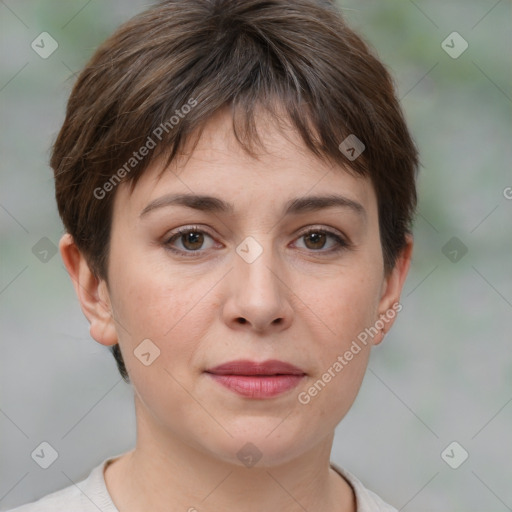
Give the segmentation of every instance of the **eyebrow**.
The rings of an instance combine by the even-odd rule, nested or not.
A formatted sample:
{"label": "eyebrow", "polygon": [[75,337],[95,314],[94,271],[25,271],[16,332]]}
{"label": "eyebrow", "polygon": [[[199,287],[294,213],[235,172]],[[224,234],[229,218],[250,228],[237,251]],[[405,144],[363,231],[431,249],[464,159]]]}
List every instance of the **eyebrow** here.
{"label": "eyebrow", "polygon": [[[234,211],[234,206],[216,197],[206,195],[184,194],[168,194],[151,201],[139,214],[140,218],[157,209],[170,206],[182,206],[200,211],[217,213],[232,214]],[[298,214],[336,207],[347,208],[366,219],[366,211],[360,203],[344,196],[335,194],[329,195],[300,197],[288,201],[284,206],[283,211],[283,215]]]}

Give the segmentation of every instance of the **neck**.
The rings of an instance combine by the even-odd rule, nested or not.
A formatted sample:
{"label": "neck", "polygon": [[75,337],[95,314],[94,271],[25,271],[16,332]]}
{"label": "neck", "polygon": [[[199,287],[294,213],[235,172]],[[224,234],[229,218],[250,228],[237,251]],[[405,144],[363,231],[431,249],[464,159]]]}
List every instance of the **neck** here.
{"label": "neck", "polygon": [[349,484],[329,466],[333,435],[323,440],[311,450],[294,459],[277,465],[267,466],[256,465],[250,468],[220,459],[195,447],[177,440],[145,419],[144,415],[137,414],[137,443],[135,449],[119,458],[106,469],[105,476],[107,487],[117,508],[122,512],[146,510],[167,512],[171,509],[192,512],[211,510],[258,512],[262,510],[279,510],[283,512],[303,512],[308,509],[323,512],[355,512],[355,498]]}

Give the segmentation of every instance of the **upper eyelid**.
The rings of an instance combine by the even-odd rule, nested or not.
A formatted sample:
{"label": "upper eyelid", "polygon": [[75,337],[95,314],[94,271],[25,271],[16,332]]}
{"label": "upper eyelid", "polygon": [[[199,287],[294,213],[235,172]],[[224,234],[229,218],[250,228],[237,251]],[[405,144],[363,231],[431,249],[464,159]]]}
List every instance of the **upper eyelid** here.
{"label": "upper eyelid", "polygon": [[340,231],[334,228],[322,226],[323,225],[311,225],[313,226],[308,226],[300,230],[298,235],[301,236],[310,232],[315,231],[319,231],[326,232],[326,233],[339,236],[343,238],[347,237]]}
{"label": "upper eyelid", "polygon": [[[347,238],[344,233],[334,228],[327,227],[320,225],[312,225],[300,229],[296,236],[302,236],[316,230],[316,231],[320,231],[325,232],[329,234],[340,236],[342,238]],[[193,231],[198,232],[203,232],[207,234],[213,238],[216,238],[208,229],[201,226],[195,225],[186,226],[177,228],[174,232],[166,236],[166,239],[169,239],[177,235]]]}

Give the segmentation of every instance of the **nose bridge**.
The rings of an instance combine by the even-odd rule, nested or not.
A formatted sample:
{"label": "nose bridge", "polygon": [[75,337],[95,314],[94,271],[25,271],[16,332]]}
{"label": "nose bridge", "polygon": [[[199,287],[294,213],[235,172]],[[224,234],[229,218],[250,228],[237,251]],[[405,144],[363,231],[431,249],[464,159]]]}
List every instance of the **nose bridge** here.
{"label": "nose bridge", "polygon": [[279,274],[280,264],[279,259],[273,248],[271,236],[258,236],[258,240],[250,235],[237,246],[234,266],[234,270],[231,274],[232,284],[232,295],[230,299],[229,316],[239,323],[249,323],[258,330],[262,330],[273,324],[285,325],[291,316],[291,308],[286,295],[286,288],[281,281]]}
{"label": "nose bridge", "polygon": [[278,261],[273,248],[271,236],[258,236],[258,239],[252,236],[247,236],[236,248],[237,256],[235,265],[236,269],[237,279],[240,279],[240,285],[248,291],[253,297],[263,295],[268,295],[277,296],[280,292],[279,280],[275,269],[279,267]]}

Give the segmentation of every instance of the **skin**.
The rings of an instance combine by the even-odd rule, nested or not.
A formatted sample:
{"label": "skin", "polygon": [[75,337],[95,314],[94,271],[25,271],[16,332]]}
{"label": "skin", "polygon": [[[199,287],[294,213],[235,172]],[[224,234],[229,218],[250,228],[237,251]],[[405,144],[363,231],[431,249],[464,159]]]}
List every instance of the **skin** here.
{"label": "skin", "polygon": [[[159,177],[161,165],[151,165],[131,193],[126,183],[118,186],[115,197],[107,282],[96,278],[68,234],[61,238],[60,251],[89,324],[92,338],[104,345],[119,343],[135,392],[137,440],[135,449],[115,460],[105,471],[106,485],[120,512],[186,510],[260,510],[350,512],[357,510],[351,486],[328,465],[336,426],[349,410],[360,388],[372,346],[380,343],[393,318],[353,358],[308,404],[300,404],[297,394],[310,388],[350,347],[360,332],[371,326],[398,302],[413,252],[410,237],[393,270],[385,276],[379,230],[376,194],[370,181],[321,161],[307,151],[292,129],[277,126],[261,113],[257,120],[264,146],[255,159],[244,152],[233,136],[228,113],[221,112],[209,121],[193,153],[176,161]],[[204,370],[235,359],[262,361],[274,358],[294,364],[307,373],[297,388],[268,400],[244,398],[216,383]],[[233,213],[205,212],[178,205],[155,208],[139,216],[151,201],[171,193],[212,195],[232,204]],[[336,193],[362,205],[365,213],[338,206],[283,216],[282,207],[288,200],[310,195],[321,196]],[[237,254],[236,248],[249,235],[261,245],[262,254],[250,264]],[[151,339],[161,354],[147,367],[133,353],[143,339]],[[236,454],[249,441],[263,454],[256,465],[248,469]],[[328,252],[337,246],[335,237],[304,237],[308,228],[332,230],[350,243],[338,252]],[[197,225],[202,232],[198,242],[179,235],[169,242],[177,228]],[[170,252],[169,245],[182,253]]]}

